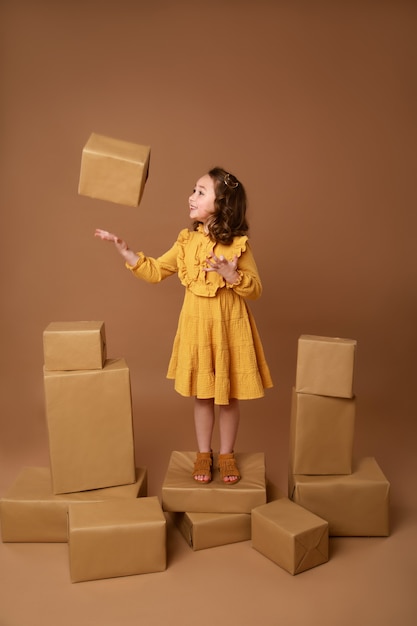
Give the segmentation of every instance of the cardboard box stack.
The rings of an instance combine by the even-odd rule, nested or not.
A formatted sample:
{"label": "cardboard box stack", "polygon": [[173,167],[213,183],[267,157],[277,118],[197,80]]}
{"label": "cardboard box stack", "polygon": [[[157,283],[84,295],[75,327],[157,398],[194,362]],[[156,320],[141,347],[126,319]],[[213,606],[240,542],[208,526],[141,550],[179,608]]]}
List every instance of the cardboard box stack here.
{"label": "cardboard box stack", "polygon": [[[44,330],[44,382],[46,415],[49,443],[50,467],[39,468],[25,467],[1,501],[0,515],[3,542],[68,542],[71,580],[76,581],[163,570],[166,566],[165,518],[158,500],[147,496],[147,468],[135,468],[133,423],[129,369],[124,359],[107,359],[104,322],[53,322]],[[112,550],[111,546],[119,542],[125,540],[124,550]],[[99,539],[106,536],[106,558]],[[145,541],[147,550],[141,548]]]}
{"label": "cardboard box stack", "polygon": [[290,432],[289,496],[294,501],[329,522],[329,536],[387,536],[389,532],[389,484],[373,456],[353,461],[353,449],[356,403],[353,391],[353,381],[356,340],[303,335],[298,340],[296,383],[293,391]]}
{"label": "cardboard box stack", "polygon": [[195,452],[174,451],[171,455],[167,472],[162,485],[162,506],[165,511],[175,513],[175,518],[179,529],[193,550],[198,550],[246,540],[251,538],[251,513],[253,508],[266,503],[265,457],[263,453],[236,453],[236,459],[243,478],[234,485],[224,484],[216,470],[217,464],[216,454],[214,456],[213,471],[213,481],[206,485],[201,485],[192,478]]}
{"label": "cardboard box stack", "polygon": [[293,575],[327,562],[329,536],[386,536],[389,532],[388,508],[390,486],[374,458],[368,457],[353,463],[353,447],[356,412],[356,400],[353,393],[353,380],[356,340],[303,335],[298,340],[296,382],[292,395],[290,430],[289,497],[274,492],[268,498],[268,503],[252,510],[252,545],[257,550]]}

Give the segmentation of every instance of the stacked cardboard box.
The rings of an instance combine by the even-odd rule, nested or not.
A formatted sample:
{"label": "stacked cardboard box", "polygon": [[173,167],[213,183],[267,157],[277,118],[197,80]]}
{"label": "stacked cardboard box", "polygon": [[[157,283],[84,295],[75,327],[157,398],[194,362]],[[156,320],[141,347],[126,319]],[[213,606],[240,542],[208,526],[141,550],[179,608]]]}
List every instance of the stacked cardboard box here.
{"label": "stacked cardboard box", "polygon": [[[3,541],[16,542],[69,542],[71,580],[76,581],[165,569],[165,518],[158,500],[147,497],[147,468],[135,468],[134,442],[129,368],[124,359],[107,359],[104,322],[53,322],[44,330],[44,384],[50,459],[50,468],[24,468],[1,501],[0,515]],[[109,548],[105,560],[100,538],[105,535],[107,548],[126,537],[126,526],[132,530],[124,550],[115,551]],[[147,551],[140,549],[143,542],[147,542]],[[96,564],[92,571],[90,564],[91,560]],[[140,498],[140,505],[133,504]]]}
{"label": "stacked cardboard box", "polygon": [[44,331],[44,382],[51,471],[54,494],[74,492],[132,483],[135,478],[135,468],[130,379],[129,369],[124,359],[107,359],[105,355],[105,332],[103,322],[51,323]]}
{"label": "stacked cardboard box", "polygon": [[388,506],[390,486],[373,456],[353,461],[353,450],[356,402],[353,392],[353,381],[356,340],[302,335],[298,343],[296,382],[293,392],[290,431],[289,495],[295,502],[328,521],[330,536],[385,536],[389,534]]}
{"label": "stacked cardboard box", "polygon": [[233,485],[225,484],[216,470],[217,462],[216,455],[214,455],[213,471],[213,480],[208,484],[203,485],[192,478],[195,452],[174,451],[171,455],[168,468],[162,487],[162,506],[165,511],[175,513],[175,518],[179,529],[193,550],[198,550],[246,540],[251,538],[251,510],[266,502],[265,458],[263,453],[236,453],[236,459],[242,475],[241,481]]}
{"label": "stacked cardboard box", "polygon": [[373,457],[369,457],[353,462],[353,447],[356,412],[356,400],[353,393],[353,380],[356,340],[302,335],[298,343],[296,383],[292,393],[290,432],[289,499],[278,492],[268,497],[268,503],[252,510],[252,544],[255,549],[294,575],[326,562],[328,558],[328,536],[340,535],[349,536],[386,536],[389,532],[388,510],[389,484]]}

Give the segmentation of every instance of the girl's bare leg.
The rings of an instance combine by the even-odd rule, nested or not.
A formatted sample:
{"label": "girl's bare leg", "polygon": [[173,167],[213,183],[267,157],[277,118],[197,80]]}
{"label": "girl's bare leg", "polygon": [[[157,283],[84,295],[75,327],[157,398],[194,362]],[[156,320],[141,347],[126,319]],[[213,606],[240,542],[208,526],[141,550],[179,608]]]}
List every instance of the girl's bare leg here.
{"label": "girl's bare leg", "polygon": [[[233,452],[237,435],[240,417],[239,404],[238,400],[234,399],[230,399],[229,404],[220,406],[219,411],[220,448],[220,454],[228,454]],[[225,477],[225,482],[235,481],[236,476]]]}
{"label": "girl's bare leg", "polygon": [[[194,418],[197,443],[199,452],[211,452],[211,447],[212,437],[215,418],[214,405],[214,399],[201,399],[195,398],[194,411]],[[196,475],[195,480],[202,482],[208,482],[208,477]]]}

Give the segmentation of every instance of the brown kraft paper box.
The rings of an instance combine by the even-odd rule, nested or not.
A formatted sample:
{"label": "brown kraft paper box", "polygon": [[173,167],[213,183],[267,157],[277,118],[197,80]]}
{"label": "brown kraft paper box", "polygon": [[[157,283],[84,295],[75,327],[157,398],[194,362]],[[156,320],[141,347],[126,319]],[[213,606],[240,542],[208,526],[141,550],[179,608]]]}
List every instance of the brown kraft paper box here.
{"label": "brown kraft paper box", "polygon": [[141,200],[149,170],[150,152],[150,147],[92,133],[82,151],[81,166],[78,191],[80,195],[133,207],[138,206]]}
{"label": "brown kraft paper box", "polygon": [[298,341],[298,347],[296,373],[296,383],[295,387],[297,392],[308,393],[317,395],[353,398],[353,381],[354,363],[357,341],[352,339],[335,338],[307,335],[301,335]]}
{"label": "brown kraft paper box", "polygon": [[2,537],[3,542],[67,542],[68,538],[67,517],[69,503],[80,502],[102,501],[110,499],[146,497],[147,493],[147,470],[143,468],[136,468],[136,481],[131,484],[75,493],[56,495],[52,494],[52,482],[50,469],[46,467],[26,467],[21,471],[13,484],[0,501],[0,514]]}
{"label": "brown kraft paper box", "polygon": [[293,388],[290,428],[290,473],[299,474],[350,474],[352,470],[352,458],[355,426],[356,404],[355,398],[339,398],[327,396],[321,396],[297,392]]}
{"label": "brown kraft paper box", "polygon": [[166,520],[157,497],[147,497],[137,499],[75,504],[70,504],[68,516],[69,534],[69,556],[71,581],[76,582],[164,571],[166,567]]}
{"label": "brown kraft paper box", "polygon": [[131,483],[135,481],[134,441],[133,434],[130,380],[130,374],[125,359],[106,360],[103,370],[89,370],[66,372],[53,372],[44,370],[44,380],[46,404],[46,410],[53,489],[54,494],[82,491]]}
{"label": "brown kraft paper box", "polygon": [[298,574],[328,561],[328,522],[284,497],[252,510],[252,547],[293,575]]}
{"label": "brown kraft paper box", "polygon": [[263,453],[236,453],[235,455],[242,477],[238,483],[231,485],[224,484],[217,469],[217,460],[215,455],[213,467],[213,481],[203,486],[193,479],[192,474],[196,452],[190,452],[172,451],[167,472],[162,487],[162,505],[164,510],[169,512],[236,513],[250,513],[253,508],[266,502],[265,458]]}
{"label": "brown kraft paper box", "polygon": [[55,370],[59,371],[70,370],[102,369],[106,359],[106,339],[104,322],[96,321],[78,321],[74,322],[51,322],[45,329],[43,334],[44,366],[46,370]]}
{"label": "brown kraft paper box", "polygon": [[251,518],[250,514],[244,513],[177,513],[175,516],[175,522],[181,533],[191,548],[195,551],[248,540],[251,538]]}
{"label": "brown kraft paper box", "polygon": [[295,502],[325,519],[329,522],[329,536],[389,536],[389,500],[390,484],[373,457],[365,457],[355,464],[351,475],[327,476],[314,476],[294,475],[290,476],[290,495]]}

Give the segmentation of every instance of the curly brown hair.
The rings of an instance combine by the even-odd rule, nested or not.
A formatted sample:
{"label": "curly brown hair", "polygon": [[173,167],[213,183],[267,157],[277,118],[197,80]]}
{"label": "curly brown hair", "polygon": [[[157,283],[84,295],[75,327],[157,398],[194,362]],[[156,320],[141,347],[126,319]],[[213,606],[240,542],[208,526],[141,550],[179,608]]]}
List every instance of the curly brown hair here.
{"label": "curly brown hair", "polygon": [[[237,178],[220,167],[215,167],[208,172],[213,181],[215,193],[215,210],[212,218],[208,221],[207,226],[210,238],[217,243],[220,243],[228,245],[232,243],[234,237],[247,235],[249,228],[246,218],[247,199],[245,190],[242,184]],[[193,223],[194,230],[198,229],[199,221]]]}

